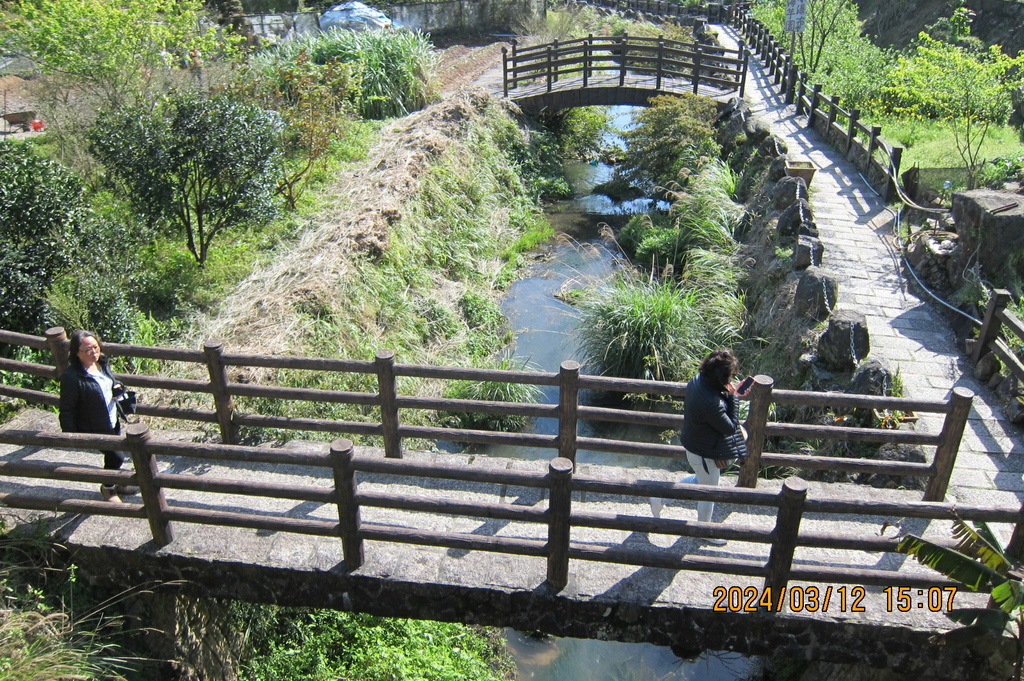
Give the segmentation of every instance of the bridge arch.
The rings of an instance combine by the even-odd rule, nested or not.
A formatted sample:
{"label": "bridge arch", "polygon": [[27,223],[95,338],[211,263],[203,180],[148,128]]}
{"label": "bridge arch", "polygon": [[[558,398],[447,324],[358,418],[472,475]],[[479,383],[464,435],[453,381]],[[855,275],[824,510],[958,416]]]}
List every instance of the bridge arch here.
{"label": "bridge arch", "polygon": [[586,38],[519,48],[514,42],[511,51],[503,49],[503,95],[519,104],[526,113],[594,105],[646,105],[653,96],[691,92],[719,99],[743,94],[746,80],[748,53],[742,44],[736,50],[694,42],[690,43],[660,38],[641,38],[625,36],[597,37],[591,35]]}

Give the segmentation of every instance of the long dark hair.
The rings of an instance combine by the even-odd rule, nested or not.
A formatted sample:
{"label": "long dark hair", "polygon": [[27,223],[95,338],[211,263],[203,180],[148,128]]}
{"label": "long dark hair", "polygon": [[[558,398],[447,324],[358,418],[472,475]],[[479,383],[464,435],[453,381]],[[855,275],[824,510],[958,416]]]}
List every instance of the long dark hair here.
{"label": "long dark hair", "polygon": [[729,349],[715,350],[703,360],[699,368],[700,378],[714,388],[722,391],[728,385],[738,372],[738,362]]}
{"label": "long dark hair", "polygon": [[102,356],[102,342],[99,336],[93,332],[84,329],[73,332],[70,338],[69,351],[69,363],[76,366],[81,367],[81,362],[78,357],[78,353],[81,347],[83,340],[87,338],[94,338],[100,348],[101,358]]}

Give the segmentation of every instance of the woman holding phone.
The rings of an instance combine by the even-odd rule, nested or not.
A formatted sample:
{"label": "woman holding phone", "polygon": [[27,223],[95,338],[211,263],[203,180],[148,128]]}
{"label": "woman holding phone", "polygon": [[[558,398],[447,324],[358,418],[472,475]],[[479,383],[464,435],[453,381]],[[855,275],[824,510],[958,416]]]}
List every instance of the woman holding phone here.
{"label": "woman holding phone", "polygon": [[[697,375],[688,382],[684,402],[684,421],[680,436],[681,445],[686,449],[687,459],[695,473],[683,479],[683,483],[718,486],[721,471],[727,469],[735,461],[744,459],[747,453],[745,439],[737,413],[737,398],[746,394],[753,379],[741,391],[732,383],[738,371],[738,362],[730,350],[716,350],[702,361]],[[714,507],[714,502],[700,501],[697,505],[698,521],[710,523]],[[654,516],[659,517],[662,503],[660,499],[652,499],[651,504]],[[718,546],[726,545],[726,540],[707,538],[706,542]]]}

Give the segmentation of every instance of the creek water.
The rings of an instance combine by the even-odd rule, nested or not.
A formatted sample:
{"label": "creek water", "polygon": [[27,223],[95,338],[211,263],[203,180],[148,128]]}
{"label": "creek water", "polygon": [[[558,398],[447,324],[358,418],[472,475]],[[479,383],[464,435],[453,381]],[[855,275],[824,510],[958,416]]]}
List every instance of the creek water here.
{"label": "creek water", "polygon": [[[513,284],[502,306],[515,333],[514,358],[527,361],[537,370],[555,372],[564,360],[582,360],[576,332],[578,327],[576,311],[558,297],[563,292],[608,281],[626,262],[611,234],[633,214],[661,208],[644,199],[618,203],[604,196],[591,193],[595,185],[611,179],[615,168],[602,163],[568,162],[565,167],[577,198],[553,203],[545,209],[556,235],[533,254],[534,260],[524,278]],[[520,681],[731,681],[748,678],[756,668],[754,660],[732,653],[706,652],[695,660],[682,660],[664,646],[552,637],[535,638],[510,629],[506,631],[507,648],[517,665]],[[577,461],[669,469],[685,471],[685,463],[673,459],[632,457],[580,450]],[[657,430],[623,425],[596,425],[582,421],[580,435],[655,442]],[[493,455],[527,458],[550,458],[552,450],[515,447],[495,447],[488,450]],[[630,127],[636,107],[612,107],[612,127],[619,131]],[[554,419],[537,419],[528,426],[531,432],[553,434],[558,426]],[[540,400],[547,403],[557,402],[557,388],[549,388]],[[621,140],[615,132],[605,142],[613,144]]]}

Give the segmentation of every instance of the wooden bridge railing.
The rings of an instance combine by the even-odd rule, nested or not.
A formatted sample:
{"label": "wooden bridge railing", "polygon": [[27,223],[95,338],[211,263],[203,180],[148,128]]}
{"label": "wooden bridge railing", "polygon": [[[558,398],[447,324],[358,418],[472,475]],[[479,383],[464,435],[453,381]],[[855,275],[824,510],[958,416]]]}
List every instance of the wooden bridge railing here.
{"label": "wooden bridge railing", "polygon": [[860,109],[845,109],[839,106],[840,97],[823,94],[821,85],[812,83],[810,75],[799,70],[793,59],[762,23],[754,19],[748,12],[748,3],[737,3],[732,6],[731,23],[735,26],[753,54],[757,56],[788,104],[796,104],[797,113],[807,115],[807,127],[815,129],[862,172],[872,186],[889,202],[898,196],[899,174],[903,148],[887,143],[881,136],[881,126],[869,126],[860,121]]}
{"label": "wooden bridge railing", "polygon": [[[193,364],[209,376],[208,380],[134,374],[115,374],[127,387],[170,392],[194,401],[197,395],[210,397],[213,409],[142,401],[137,410],[141,416],[217,424],[224,444],[235,444],[240,426],[382,438],[386,456],[401,459],[405,438],[489,445],[497,444],[552,449],[552,454],[575,462],[577,450],[682,459],[685,451],[677,444],[638,442],[578,435],[579,421],[623,423],[662,429],[680,429],[684,415],[582,405],[578,393],[585,390],[679,398],[685,396],[685,384],[679,383],[581,375],[578,362],[564,361],[558,373],[475,369],[397,364],[391,351],[381,351],[373,361],[224,353],[223,344],[210,340],[201,351],[107,343],[103,348],[109,356]],[[756,488],[760,468],[770,466],[921,477],[927,479],[925,501],[943,501],[955,463],[973,397],[969,389],[955,388],[949,400],[928,400],[809,391],[775,390],[773,378],[758,375],[752,388],[747,421],[749,456],[740,471],[739,485]],[[401,395],[397,385],[399,377],[519,383],[559,388],[557,404],[510,403]],[[786,405],[842,411],[869,410],[942,414],[943,424],[940,433],[835,425],[785,423],[768,420],[772,405]],[[764,451],[774,438],[907,444],[935,447],[931,463],[884,462],[845,457],[795,455]],[[230,380],[229,367],[303,370],[374,375],[378,384],[376,393],[289,387]],[[476,413],[557,419],[557,434],[533,434],[404,424],[400,415],[403,410]],[[373,407],[379,414],[379,422],[362,422],[247,413],[237,408],[234,399],[250,397],[283,401],[283,414],[294,401]],[[50,352],[54,366],[0,358],[0,370],[56,379],[68,362],[68,341],[63,328],[49,329],[46,338],[0,331],[0,342]],[[57,406],[57,394],[0,384],[0,395],[23,399],[31,403]]]}
{"label": "wooden bridge railing", "polygon": [[1016,378],[1019,382],[1024,383],[1024,364],[1003,337],[1003,333],[1014,339],[1016,345],[1024,344],[1024,322],[1006,307],[1013,299],[1012,295],[1007,289],[996,289],[989,300],[984,318],[972,354],[972,363],[976,364],[988,353],[993,353]]}
{"label": "wooden bridge railing", "polygon": [[560,79],[579,77],[582,88],[598,84],[597,79],[604,76],[603,84],[607,87],[607,75],[618,77],[618,87],[626,87],[627,73],[655,78],[655,89],[660,90],[665,86],[665,81],[684,80],[692,84],[693,93],[701,84],[723,91],[738,91],[742,95],[745,85],[748,52],[741,45],[737,51],[699,43],[690,43],[666,39],[624,36],[595,38],[592,34],[585,38],[521,48],[513,41],[511,53],[503,47],[503,91],[506,98],[515,88],[542,81],[546,92],[552,92]]}
{"label": "wooden bridge railing", "polygon": [[[301,453],[258,447],[153,440],[145,424],[130,424],[124,437],[0,430],[0,444],[71,449],[123,449],[131,452],[136,473],[31,461],[0,461],[0,476],[92,484],[138,484],[143,502],[115,504],[83,497],[95,492],[60,488],[42,496],[37,485],[25,493],[0,493],[0,503],[13,508],[146,519],[155,542],[162,547],[174,540],[174,522],[340,538],[347,570],[363,565],[365,540],[543,557],[547,560],[547,583],[558,590],[566,586],[570,559],[758,577],[780,597],[790,581],[941,589],[954,584],[934,575],[909,574],[904,571],[794,562],[794,553],[802,547],[854,552],[893,552],[898,538],[874,532],[857,534],[801,530],[802,519],[813,514],[828,514],[832,518],[875,516],[888,522],[900,518],[981,520],[1014,525],[1009,551],[1020,556],[1024,537],[1024,508],[979,507],[929,502],[875,503],[862,501],[808,498],[806,483],[799,478],[787,479],[779,492],[639,480],[628,482],[575,474],[573,462],[559,456],[550,461],[547,472],[478,468],[353,454],[352,442],[338,439],[319,452]],[[776,509],[773,529],[598,512],[577,501],[585,492],[605,498],[658,496],[670,499],[708,501]],[[692,537],[711,537],[770,544],[769,558],[720,558],[693,555],[672,547],[653,551],[570,540],[572,528],[591,528]],[[327,471],[328,486],[203,477],[161,471],[156,457],[191,457],[206,462],[230,462],[232,470],[258,464],[307,467]],[[406,487],[434,479],[500,486],[507,488],[538,488],[546,491],[549,503],[530,506],[477,501],[458,485],[443,485],[449,497],[408,495],[362,490],[360,481],[372,475],[375,483],[394,479]],[[510,521],[502,536],[485,537],[475,534],[362,521],[362,510],[368,507]],[[299,518],[267,510],[266,499],[301,500],[335,507],[336,515]],[[178,490],[222,495],[197,503],[195,495],[180,504],[173,498]],[[547,526],[543,537],[528,528],[535,525]]]}

